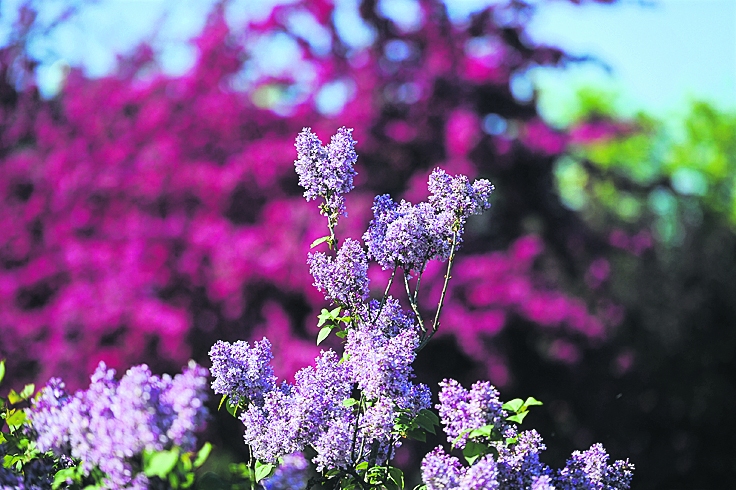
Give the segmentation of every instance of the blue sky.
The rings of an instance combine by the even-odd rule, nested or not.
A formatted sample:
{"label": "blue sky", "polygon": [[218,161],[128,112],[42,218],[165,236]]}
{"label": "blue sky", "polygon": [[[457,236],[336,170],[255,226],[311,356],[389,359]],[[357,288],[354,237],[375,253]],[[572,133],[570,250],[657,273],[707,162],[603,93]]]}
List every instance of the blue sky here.
{"label": "blue sky", "polygon": [[[564,73],[544,71],[532,74],[532,79],[543,89],[540,109],[552,119],[563,121],[577,86],[593,84],[618,95],[617,105],[624,114],[644,110],[663,116],[683,110],[688,101],[695,98],[709,100],[722,107],[736,110],[736,0],[624,0],[613,6],[588,3],[578,6],[560,0],[540,2],[528,32],[533,40],[563,47],[574,54],[597,56],[611,67],[611,74],[593,66],[573,68]],[[100,0],[95,3],[84,3],[78,14],[47,37],[40,37],[30,48],[44,61],[39,70],[40,84],[46,93],[52,94],[64,64],[83,65],[90,76],[98,76],[109,72],[115,64],[114,53],[129,49],[143,39],[154,39],[165,70],[172,74],[182,73],[193,63],[194,51],[185,41],[200,30],[214,0]],[[228,13],[233,22],[263,15],[274,0],[232,0]],[[412,12],[416,11],[415,0],[380,0],[379,7],[411,24]],[[458,20],[492,0],[447,0],[451,15]],[[19,0],[5,0],[0,5],[0,42],[12,34],[8,27]],[[348,25],[356,24],[355,0],[337,0],[340,18]],[[67,2],[51,0],[40,3],[42,18],[52,18]],[[370,41],[370,32],[356,27],[353,31],[358,43]]]}

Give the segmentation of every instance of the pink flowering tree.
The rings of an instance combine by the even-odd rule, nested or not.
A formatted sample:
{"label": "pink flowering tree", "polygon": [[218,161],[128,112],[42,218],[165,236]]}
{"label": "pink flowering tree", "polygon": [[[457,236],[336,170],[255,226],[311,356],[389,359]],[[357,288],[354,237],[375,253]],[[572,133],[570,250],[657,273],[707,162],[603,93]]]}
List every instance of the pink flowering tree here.
{"label": "pink flowering tree", "polygon": [[[315,220],[317,203],[305,201],[294,170],[294,136],[307,126],[324,140],[341,126],[352,127],[359,155],[354,191],[346,197],[351,212],[334,231],[339,237],[359,240],[369,221],[373,196],[386,193],[415,202],[426,200],[429,172],[440,165],[448,174],[491,179],[496,187],[489,213],[469,219],[436,337],[415,361],[420,381],[433,384],[450,371],[463,383],[479,378],[551,401],[541,411],[564,443],[552,459],[599,439],[616,455],[642,455],[656,435],[633,422],[622,432],[637,436],[609,442],[601,418],[634,419],[652,399],[651,390],[634,382],[637,364],[650,350],[637,353],[616,335],[637,338],[639,296],[631,300],[629,278],[651,293],[668,280],[666,264],[650,275],[651,256],[664,257],[645,219],[633,222],[619,219],[593,220],[566,203],[554,184],[560,177],[558,158],[578,147],[626,137],[643,127],[595,115],[564,131],[550,127],[538,115],[528,71],[536,66],[560,66],[577,61],[555,47],[533,45],[524,31],[533,8],[519,0],[492,6],[461,23],[452,23],[439,0],[422,0],[413,21],[391,18],[376,1],[362,1],[359,10],[367,40],[357,43],[341,29],[331,0],[303,0],[275,7],[269,15],[246,25],[234,23],[225,5],[215,6],[203,31],[192,41],[197,53],[195,65],[181,77],[161,74],[155,52],[147,45],[121,60],[115,74],[95,79],[72,67],[58,96],[41,99],[33,81],[34,62],[23,51],[23,35],[0,51],[0,189],[3,230],[0,241],[0,351],[17,383],[62,375],[70,388],[80,388],[100,360],[117,370],[146,361],[155,372],[177,372],[191,357],[203,363],[214,340],[271,339],[276,376],[287,377],[317,357],[315,316],[328,302],[312,285],[305,256],[312,242],[324,235],[325,217]],[[296,58],[279,72],[265,70],[258,57],[262,45],[275,39],[294,45]],[[422,279],[426,302],[416,306],[427,313],[442,292],[444,268],[430,262]],[[637,386],[638,402],[610,402],[628,386]],[[373,285],[386,284],[390,272],[373,266],[367,271]],[[17,31],[32,33],[33,13],[26,10]],[[582,156],[579,163],[594,176],[596,167]],[[598,406],[579,395],[594,390]],[[675,442],[696,437],[693,427]],[[616,381],[602,386],[599,379],[612,374]],[[657,311],[672,312],[673,299]]]}

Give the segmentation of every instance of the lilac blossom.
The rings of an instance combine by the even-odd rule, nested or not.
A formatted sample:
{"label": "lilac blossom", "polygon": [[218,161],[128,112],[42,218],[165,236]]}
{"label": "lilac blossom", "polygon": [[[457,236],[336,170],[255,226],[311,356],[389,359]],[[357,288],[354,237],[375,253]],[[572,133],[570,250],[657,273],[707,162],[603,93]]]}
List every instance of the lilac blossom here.
{"label": "lilac blossom", "polygon": [[452,252],[452,242],[454,237],[456,248],[462,240],[463,227],[468,216],[472,214],[479,214],[490,206],[488,199],[494,188],[488,180],[481,179],[471,184],[464,175],[451,177],[442,170],[436,168],[430,176],[428,186],[431,193],[429,201],[414,205],[404,200],[397,204],[387,195],[376,196],[372,207],[374,216],[363,238],[367,245],[369,253],[385,270],[400,266],[407,270],[422,271],[428,260],[447,260]]}
{"label": "lilac blossom", "polygon": [[299,177],[299,185],[305,189],[304,196],[308,201],[321,197],[325,199],[325,204],[329,214],[345,215],[344,194],[353,189],[353,179],[356,173],[353,167],[357,160],[357,156],[354,149],[356,143],[352,137],[352,129],[341,127],[336,134],[332,136],[330,143],[325,148],[317,136],[308,128],[304,128],[297,137],[295,144],[298,158],[295,162],[296,171]]}
{"label": "lilac blossom", "polygon": [[[520,432],[516,437],[516,443],[509,445],[499,445],[498,452],[499,481],[503,484],[503,488],[528,488],[536,481],[546,481],[551,475],[551,469],[539,460],[540,453],[546,449],[541,436],[534,430]],[[504,434],[507,436],[512,434]]]}
{"label": "lilac blossom", "polygon": [[427,486],[427,490],[448,490],[458,488],[459,484],[464,472],[464,470],[459,460],[456,457],[446,454],[442,447],[437,447],[425,456],[421,465],[422,479]]}
{"label": "lilac blossom", "polygon": [[298,452],[283,456],[281,463],[272,476],[266,479],[261,482],[265,490],[292,490],[305,488],[308,480],[308,462],[303,453]]}
{"label": "lilac blossom", "polygon": [[180,374],[175,375],[168,389],[161,396],[162,406],[170,408],[171,412],[171,422],[166,424],[167,428],[166,436],[175,445],[186,451],[194,451],[196,447],[196,436],[191,430],[191,426],[202,427],[206,424],[207,411],[203,406],[205,399],[199,395],[207,391],[207,381],[208,373],[206,369],[198,365],[194,361],[190,361],[186,369]]}
{"label": "lilac blossom", "polygon": [[466,490],[495,490],[502,488],[499,483],[498,478],[498,472],[497,464],[492,455],[487,455],[477,461],[473,465],[466,469],[460,480],[459,488]]}
{"label": "lilac blossom", "polygon": [[194,433],[202,429],[207,415],[205,406],[207,370],[191,363],[185,372],[174,379],[168,376],[160,377],[152,375],[146,364],[129,369],[119,382],[115,380],[115,371],[107,368],[102,361],[92,376],[90,387],[71,396],[66,393],[62,381],[54,379],[43,389],[39,398],[32,406],[29,415],[31,422],[38,433],[37,446],[42,451],[52,450],[58,455],[66,455],[81,460],[81,466],[85,475],[97,467],[105,474],[103,484],[111,488],[147,488],[147,478],[142,474],[136,474],[133,460],[145,450],[163,450],[181,444],[185,450],[193,449],[195,441]]}
{"label": "lilac blossom", "polygon": [[611,466],[607,464],[609,457],[602,445],[598,443],[583,452],[575,451],[567,462],[567,466],[559,471],[556,478],[555,484],[556,490],[616,490],[629,488],[633,474],[634,466],[628,461],[616,461]]}
{"label": "lilac blossom", "polygon": [[252,405],[240,417],[245,426],[244,441],[251,447],[256,458],[260,460],[273,463],[280,457],[290,453],[303,450],[307,445],[313,443],[331,423],[335,422],[339,424],[344,414],[350,412],[341,402],[350,397],[351,387],[347,366],[342,363],[334,351],[324,351],[316,360],[316,366],[303,368],[296,373],[294,386],[284,384],[278,389],[272,390],[264,394],[264,402],[262,406]]}
{"label": "lilac blossom", "polygon": [[407,270],[423,271],[427,261],[434,259],[446,260],[450,254],[452,232],[446,222],[440,219],[430,204],[426,203],[413,204],[403,200],[397,204],[387,195],[375,197],[373,208],[374,217],[363,237],[368,249],[369,255],[385,269],[390,269],[400,266]]}
{"label": "lilac blossom", "polygon": [[246,341],[237,341],[232,344],[224,341],[217,341],[208,352],[212,362],[211,372],[214,378],[212,388],[215,393],[229,396],[233,403],[239,403],[243,401],[259,404],[263,404],[263,396],[274,388],[276,379],[270,362],[273,358],[270,342],[265,337],[260,341],[254,342],[252,348]]}
{"label": "lilac blossom", "polygon": [[388,337],[393,337],[397,335],[402,331],[407,330],[413,331],[418,334],[419,332],[419,327],[413,314],[402,309],[398,300],[389,295],[384,300],[382,305],[379,301],[371,300],[368,305],[369,317],[373,326],[380,329]]}
{"label": "lilac blossom", "polygon": [[506,411],[502,409],[502,404],[498,397],[499,393],[490,383],[483,381],[476,382],[469,391],[464,388],[456,381],[452,379],[447,379],[440,383],[441,390],[439,396],[440,403],[436,405],[446,434],[448,442],[461,449],[465,447],[469,431],[480,428],[486,425],[493,425],[498,432],[503,433],[508,424],[505,420],[507,415]]}
{"label": "lilac blossom", "polygon": [[366,254],[359,242],[348,238],[339,249],[334,259],[321,252],[309,254],[308,261],[310,272],[315,280],[314,285],[321,291],[325,292],[325,298],[354,310],[358,308],[368,296],[368,290],[369,280],[367,276],[368,264]]}
{"label": "lilac blossom", "polygon": [[450,176],[444,170],[437,168],[429,175],[428,186],[430,193],[428,200],[439,216],[446,214],[451,223],[450,226],[461,227],[470,215],[479,214],[491,207],[488,198],[495,188],[487,179],[479,179],[471,184],[465,175]]}
{"label": "lilac blossom", "polygon": [[415,357],[415,349],[418,345],[418,339],[414,332],[410,330],[401,331],[395,337],[388,337],[378,328],[371,325],[367,325],[362,328],[349,329],[345,350],[348,359],[346,363],[352,370],[353,378],[367,399],[372,400],[382,396],[397,397],[402,396],[408,393],[411,385],[410,380],[413,376],[413,370],[411,365]]}

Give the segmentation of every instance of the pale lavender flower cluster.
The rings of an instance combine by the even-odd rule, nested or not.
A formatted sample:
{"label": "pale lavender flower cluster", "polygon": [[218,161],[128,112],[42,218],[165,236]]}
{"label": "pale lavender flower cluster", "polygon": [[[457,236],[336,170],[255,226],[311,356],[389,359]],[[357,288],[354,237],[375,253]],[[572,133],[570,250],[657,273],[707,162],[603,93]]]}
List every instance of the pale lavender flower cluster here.
{"label": "pale lavender flower cluster", "polygon": [[426,455],[421,466],[423,480],[427,486],[427,490],[451,489],[474,490],[495,490],[500,488],[497,478],[498,472],[496,462],[490,455],[482,458],[469,468],[463,466],[458,458],[447,454],[440,446]]}
{"label": "pale lavender flower cluster", "polygon": [[345,347],[347,358],[346,364],[351,368],[353,377],[359,388],[367,398],[373,400],[385,395],[394,398],[406,396],[412,388],[410,380],[413,376],[412,364],[415,357],[415,350],[418,345],[419,341],[414,329],[406,329],[399,332],[394,336],[387,336],[379,326],[368,324],[356,329],[349,330]]}
{"label": "pale lavender flower cluster", "polygon": [[144,450],[163,450],[177,446],[186,451],[195,450],[195,433],[203,428],[207,415],[206,401],[207,370],[191,362],[183,373],[172,378],[167,375],[160,377],[153,375],[145,364],[129,369],[119,382],[115,380],[115,371],[107,368],[102,361],[91,378],[90,387],[73,395],[66,393],[63,382],[57,379],[52,379],[32,406],[29,417],[34,428],[38,432],[37,445],[41,451],[53,450],[56,454],[69,456],[80,460],[85,475],[96,467],[106,474],[104,484],[111,488],[147,488],[148,480],[134,462]]}
{"label": "pale lavender flower cluster", "polygon": [[305,488],[308,480],[308,462],[303,453],[297,452],[283,457],[281,463],[272,476],[262,481],[261,483],[265,490],[292,490]]}
{"label": "pale lavender flower cluster", "polygon": [[488,381],[477,381],[468,391],[455,380],[451,379],[446,379],[440,383],[439,403],[436,407],[439,411],[439,415],[449,442],[459,449],[464,448],[468,437],[468,431],[488,425],[493,425],[497,432],[504,433],[508,425],[506,421],[507,413],[503,410],[498,391]]}
{"label": "pale lavender flower cluster", "polygon": [[373,403],[360,416],[353,407],[345,406],[343,402],[350,398],[355,386],[375,387],[371,383],[375,378],[366,379],[368,370],[350,358],[343,363],[333,350],[327,350],[316,359],[316,365],[303,368],[296,373],[294,385],[283,384],[263,394],[263,405],[251,404],[240,417],[245,427],[244,438],[258,460],[274,463],[279,457],[311,447],[317,452],[313,460],[318,471],[328,468],[343,468],[367,459],[372,451],[378,461],[385,460],[390,450],[398,445],[399,441],[389,442],[389,435],[394,426],[397,410],[406,409],[415,414],[420,410],[429,406],[429,392],[426,387],[411,384],[407,379],[412,375],[404,369],[393,375],[382,369],[383,375],[392,379],[396,387],[395,397],[381,391],[374,393]]}
{"label": "pale lavender flower cluster", "polygon": [[329,256],[322,252],[318,252],[308,255],[308,262],[314,280],[314,286],[326,293],[324,298],[353,310],[360,307],[368,296],[369,280],[367,276],[368,268],[368,262],[365,252],[359,242],[348,238],[338,250],[335,258]]}
{"label": "pale lavender flower cluster", "polygon": [[308,201],[320,197],[324,198],[327,209],[334,214],[345,214],[344,195],[353,188],[353,179],[356,174],[354,168],[357,158],[354,148],[356,143],[352,137],[352,130],[342,127],[333,135],[329,144],[325,148],[317,136],[308,128],[304,128],[297,137],[295,144],[298,158],[295,162],[296,171],[299,177],[299,185],[305,189],[304,196]]}
{"label": "pale lavender flower cluster", "polygon": [[269,340],[264,337],[261,341],[254,342],[252,348],[246,341],[237,341],[233,343],[218,341],[212,346],[209,353],[212,363],[210,371],[213,377],[212,388],[216,394],[227,395],[235,405],[242,401],[255,403],[259,405],[263,403],[263,394],[272,390],[277,380],[270,363],[273,357]]}
{"label": "pale lavender flower cluster", "polygon": [[[373,322],[359,321],[349,330],[343,359],[331,350],[325,351],[317,358],[315,366],[306,367],[296,372],[294,383],[276,385],[269,362],[271,358],[270,346],[265,339],[260,345],[262,349],[242,349],[236,363],[229,357],[213,358],[213,372],[218,393],[228,389],[241,391],[244,384],[235,382],[246,377],[244,371],[249,366],[257,367],[247,376],[249,389],[261,390],[257,398],[253,392],[246,398],[251,401],[240,417],[245,427],[244,438],[257,460],[274,463],[281,457],[310,447],[317,453],[313,460],[318,471],[328,468],[344,468],[372,458],[379,464],[387,460],[401,441],[392,435],[398,413],[403,410],[411,416],[430,406],[430,392],[426,386],[412,383],[413,373],[411,365],[414,359],[417,340],[415,324],[394,299],[389,298],[378,313],[376,302],[361,307],[375,317]],[[344,405],[357,389],[362,396],[362,408]],[[217,343],[210,354],[221,355],[227,346]],[[233,369],[221,369],[225,364]]]}
{"label": "pale lavender flower cluster", "polygon": [[520,489],[543,490],[629,490],[634,466],[627,461],[617,461],[611,465],[607,465],[608,455],[600,444],[596,444],[584,452],[575,451],[565,468],[555,472],[539,460],[539,454],[544,448],[539,435],[533,431],[519,433],[519,442],[500,452],[496,460],[490,453],[468,467],[463,466],[459,459],[445,453],[441,446],[426,455],[422,463],[422,477],[427,486],[427,490],[516,490]]}
{"label": "pale lavender flower cluster", "polygon": [[431,193],[429,200],[415,205],[403,200],[398,203],[394,202],[389,195],[380,195],[375,198],[372,209],[374,216],[367,231],[363,236],[370,256],[374,259],[385,269],[390,269],[400,266],[406,270],[423,271],[427,262],[434,259],[447,260],[452,252],[453,236],[457,247],[462,240],[463,227],[469,215],[477,214],[490,207],[488,200],[494,188],[488,180],[481,179],[471,184],[464,175],[452,177],[440,169],[435,169],[429,177],[428,187]]}
{"label": "pale lavender flower cluster", "polygon": [[[245,426],[244,440],[251,448],[255,457],[260,460],[273,463],[281,456],[302,450],[308,445],[313,445],[327,431],[341,427],[353,411],[343,406],[342,401],[350,397],[352,388],[347,367],[333,350],[323,351],[316,361],[316,365],[303,368],[296,373],[294,385],[284,384],[277,388],[263,394],[264,402],[262,406],[252,404],[242,415],[241,419]],[[345,458],[344,450],[339,454],[325,455],[318,450],[319,459],[341,460]],[[331,434],[338,439],[341,434]]]}
{"label": "pale lavender flower cluster", "polygon": [[428,200],[439,215],[447,213],[449,221],[455,221],[458,226],[463,226],[470,215],[479,214],[490,207],[488,199],[495,188],[487,179],[479,179],[471,184],[465,175],[450,176],[444,170],[437,168],[430,174],[428,182],[428,189],[430,193]]}
{"label": "pale lavender flower cluster", "polygon": [[552,470],[539,460],[540,453],[546,449],[541,436],[534,430],[520,432],[516,437],[517,442],[509,446],[503,445],[498,446],[499,457],[498,455],[499,480],[502,484],[502,488],[529,488],[535,485],[539,486],[552,478]]}
{"label": "pale lavender flower cluster", "polygon": [[609,457],[602,445],[597,443],[585,452],[575,451],[567,462],[566,467],[559,471],[555,487],[558,490],[575,490],[579,489],[602,490],[629,488],[633,475],[634,466],[627,461],[618,460],[611,465],[607,464]]}
{"label": "pale lavender flower cluster", "polygon": [[454,380],[446,380],[441,384],[440,403],[437,407],[449,442],[462,449],[467,443],[467,431],[491,424],[506,438],[512,438],[516,441],[508,445],[502,441],[479,441],[495,448],[497,455],[496,459],[490,454],[477,460],[469,467],[463,466],[459,459],[446,453],[440,446],[425,456],[422,465],[422,476],[428,490],[512,490],[521,489],[544,490],[624,490],[629,488],[633,474],[633,465],[627,461],[617,461],[610,465],[606,463],[609,458],[602,445],[596,444],[584,452],[575,451],[565,467],[556,472],[540,461],[539,457],[545,446],[541,436],[534,430],[519,432],[505,420],[507,414],[501,407],[496,389],[486,382],[477,382],[468,392]]}

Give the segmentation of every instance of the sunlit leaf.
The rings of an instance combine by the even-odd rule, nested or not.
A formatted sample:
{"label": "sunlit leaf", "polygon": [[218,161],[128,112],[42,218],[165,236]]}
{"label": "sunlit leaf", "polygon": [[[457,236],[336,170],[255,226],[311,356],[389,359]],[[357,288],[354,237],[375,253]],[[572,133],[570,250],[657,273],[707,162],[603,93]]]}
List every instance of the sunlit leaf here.
{"label": "sunlit leaf", "polygon": [[263,463],[257,460],[255,467],[255,478],[256,482],[259,482],[265,478],[269,477],[275,469],[276,465],[268,463]]}
{"label": "sunlit leaf", "polygon": [[151,454],[148,458],[144,458],[144,472],[146,476],[151,477],[155,476],[166,480],[167,475],[174,469],[179,458],[179,451],[176,447],[170,450],[157,451]]}
{"label": "sunlit leaf", "polygon": [[522,400],[518,398],[511,400],[503,404],[502,409],[507,410],[514,412],[518,412],[524,404],[523,400]]}
{"label": "sunlit leaf", "polygon": [[209,456],[211,452],[212,448],[212,443],[206,442],[198,452],[195,460],[192,465],[197,468],[203,465]]}
{"label": "sunlit leaf", "polygon": [[321,328],[318,334],[316,343],[318,345],[328,337],[333,327],[331,326],[326,326]]}
{"label": "sunlit leaf", "polygon": [[330,236],[328,235],[329,236],[324,236],[319,238],[315,240],[311,243],[310,248],[313,248],[317,246],[322,243],[326,242],[326,241],[330,240]]}

